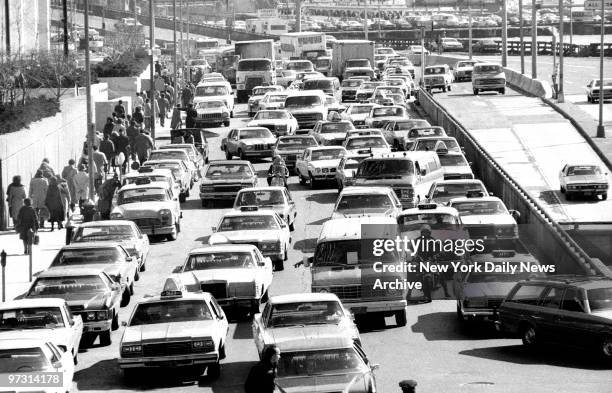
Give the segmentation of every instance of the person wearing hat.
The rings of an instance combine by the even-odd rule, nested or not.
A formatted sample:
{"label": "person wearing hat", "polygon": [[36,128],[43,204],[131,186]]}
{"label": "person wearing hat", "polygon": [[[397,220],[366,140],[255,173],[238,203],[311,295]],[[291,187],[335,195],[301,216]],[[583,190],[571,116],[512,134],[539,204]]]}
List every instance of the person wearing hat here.
{"label": "person wearing hat", "polygon": [[24,248],[24,254],[29,254],[31,251],[31,246],[33,242],[33,238],[38,230],[38,217],[36,211],[31,205],[31,198],[24,198],[23,205],[20,209],[17,216],[17,223],[15,228],[18,233],[20,238],[23,242]]}
{"label": "person wearing hat", "polygon": [[[421,228],[419,238],[416,239],[419,245],[416,251],[415,260],[426,262],[432,262],[438,253],[435,249],[435,238],[432,237],[431,227],[425,223]],[[434,280],[433,273],[426,271],[421,271],[420,273],[422,278],[423,292],[425,299],[428,303],[432,301],[432,293]]]}
{"label": "person wearing hat", "polygon": [[416,393],[416,390],[417,382],[413,380],[403,380],[399,382],[399,386],[402,390],[402,393]]}
{"label": "person wearing hat", "polygon": [[279,154],[274,154],[273,161],[269,168],[267,178],[268,185],[270,185],[273,177],[278,174],[283,177],[285,187],[287,187],[287,177],[289,176],[289,172],[283,159]]}

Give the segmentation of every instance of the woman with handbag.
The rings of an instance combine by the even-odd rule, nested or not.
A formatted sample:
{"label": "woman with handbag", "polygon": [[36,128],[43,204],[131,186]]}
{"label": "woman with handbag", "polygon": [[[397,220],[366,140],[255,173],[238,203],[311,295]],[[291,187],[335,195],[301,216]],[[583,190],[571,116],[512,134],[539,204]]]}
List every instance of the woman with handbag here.
{"label": "woman with handbag", "polygon": [[56,177],[51,177],[49,180],[49,186],[46,197],[45,204],[50,214],[49,220],[51,224],[51,231],[55,230],[54,229],[54,225],[57,221],[58,226],[58,230],[63,228],[62,224],[64,220],[66,215],[64,209],[64,202],[62,199],[61,190],[59,184]]}
{"label": "woman with handbag", "polygon": [[16,226],[16,230],[19,234],[24,246],[24,254],[29,254],[31,251],[31,247],[37,235],[38,225],[38,218],[35,210],[31,205],[31,198],[24,198],[24,204],[19,211],[18,216],[18,221]]}

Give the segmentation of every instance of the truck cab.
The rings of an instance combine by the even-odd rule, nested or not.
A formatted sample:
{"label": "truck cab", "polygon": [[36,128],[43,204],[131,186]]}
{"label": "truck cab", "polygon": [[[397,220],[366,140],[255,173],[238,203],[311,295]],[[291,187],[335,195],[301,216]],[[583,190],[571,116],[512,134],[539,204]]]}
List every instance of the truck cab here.
{"label": "truck cab", "polygon": [[238,61],[236,71],[236,83],[237,97],[239,102],[245,102],[248,98],[253,88],[257,86],[264,86],[276,84],[275,59],[274,44],[273,40],[258,40],[254,41],[240,41],[235,43],[235,55],[241,56]]}

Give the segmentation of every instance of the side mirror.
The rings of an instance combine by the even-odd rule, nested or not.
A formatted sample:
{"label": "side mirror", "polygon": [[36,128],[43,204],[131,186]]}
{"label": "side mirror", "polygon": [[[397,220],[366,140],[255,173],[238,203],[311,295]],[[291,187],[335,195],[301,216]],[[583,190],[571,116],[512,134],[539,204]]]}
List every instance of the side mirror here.
{"label": "side mirror", "polygon": [[179,265],[175,267],[172,272],[173,274],[176,273],[181,273],[182,267],[183,266]]}
{"label": "side mirror", "polygon": [[216,232],[217,228],[213,226],[212,228],[211,226],[211,229],[213,233]]}
{"label": "side mirror", "polygon": [[303,259],[303,265],[308,268],[312,264],[313,258],[314,257],[310,257],[304,256]]}
{"label": "side mirror", "polygon": [[421,177],[422,176],[425,176],[427,173],[428,172],[424,169],[423,168],[420,172]]}
{"label": "side mirror", "polygon": [[126,327],[127,327],[127,322],[126,321],[122,321],[121,324],[121,326]]}
{"label": "side mirror", "polygon": [[520,218],[520,212],[519,212],[515,210],[509,210],[509,212],[514,219],[518,222],[518,221]]}
{"label": "side mirror", "polygon": [[62,368],[63,366],[61,362],[62,361],[57,361],[52,364],[53,368],[58,369]]}
{"label": "side mirror", "polygon": [[267,266],[266,265],[266,263],[264,262],[260,262],[259,261],[258,266],[263,267]]}
{"label": "side mirror", "polygon": [[111,288],[113,291],[117,291],[121,290],[121,285],[117,283],[113,283],[111,286]]}
{"label": "side mirror", "polygon": [[126,262],[131,262],[135,259],[134,258],[130,256],[125,258]]}

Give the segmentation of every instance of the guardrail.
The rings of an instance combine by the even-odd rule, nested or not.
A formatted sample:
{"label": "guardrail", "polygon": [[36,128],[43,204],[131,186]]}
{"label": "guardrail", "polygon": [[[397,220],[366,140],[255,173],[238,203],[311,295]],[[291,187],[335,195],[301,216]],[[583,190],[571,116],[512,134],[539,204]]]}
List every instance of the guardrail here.
{"label": "guardrail", "polygon": [[572,273],[607,276],[612,278],[612,271],[600,262],[592,260],[589,256],[542,207],[539,202],[534,199],[501,167],[455,118],[433,99],[432,95],[421,89],[418,94],[420,105],[436,124],[443,127],[449,135],[453,135],[464,148],[466,156],[473,162],[473,168],[479,174],[481,179],[494,194],[503,200],[508,207],[518,210],[521,214],[521,229],[529,238],[531,243],[536,246],[535,256],[541,261],[557,265],[557,273]]}

